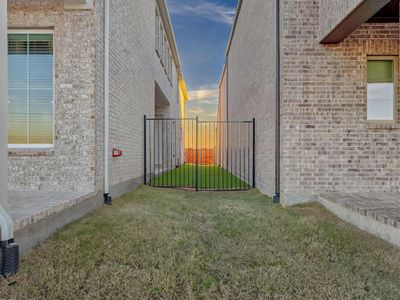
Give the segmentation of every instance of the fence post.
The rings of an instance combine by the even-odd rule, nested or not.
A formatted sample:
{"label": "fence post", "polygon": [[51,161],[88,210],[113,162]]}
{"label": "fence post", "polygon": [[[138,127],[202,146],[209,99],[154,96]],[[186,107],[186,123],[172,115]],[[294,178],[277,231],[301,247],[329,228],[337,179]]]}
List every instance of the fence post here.
{"label": "fence post", "polygon": [[197,115],[196,120],[196,191],[200,190],[199,189],[198,178],[198,141],[199,143],[198,138],[198,124],[199,120]]}
{"label": "fence post", "polygon": [[147,183],[147,118],[145,114],[144,116],[144,185],[148,184]]}
{"label": "fence post", "polygon": [[256,154],[256,141],[255,143],[256,135],[256,121],[254,117],[253,120],[253,171],[253,188],[257,187],[256,186],[256,168],[255,170],[256,160],[255,156]]}

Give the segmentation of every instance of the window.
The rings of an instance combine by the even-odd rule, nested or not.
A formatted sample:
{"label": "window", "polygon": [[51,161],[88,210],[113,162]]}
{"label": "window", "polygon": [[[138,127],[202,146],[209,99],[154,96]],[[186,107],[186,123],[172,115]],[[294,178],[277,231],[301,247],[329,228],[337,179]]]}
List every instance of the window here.
{"label": "window", "polygon": [[160,52],[161,50],[160,57],[161,61],[163,64],[164,50],[164,32],[162,26],[161,29],[160,34],[161,32],[160,41],[161,39],[160,46]]}
{"label": "window", "polygon": [[8,133],[8,140],[10,147],[45,147],[53,145],[53,83],[54,79],[53,70],[53,35],[50,33],[9,33],[8,38],[8,60],[9,66],[8,73],[9,77],[8,94],[9,94]]}
{"label": "window", "polygon": [[167,39],[164,33],[163,47],[164,45],[163,52],[163,62],[165,69],[167,66],[167,62],[168,50],[168,46]]}
{"label": "window", "polygon": [[172,65],[173,60],[171,51],[170,50],[169,59],[169,74],[171,82],[172,80],[172,73],[173,67],[172,69],[173,63]]}
{"label": "window", "polygon": [[159,45],[160,29],[160,20],[157,8],[156,10],[155,25],[156,32],[155,33],[155,47],[158,54],[159,54]]}
{"label": "window", "polygon": [[172,62],[173,64],[171,51],[167,36],[162,24],[162,20],[159,12],[156,6],[155,13],[155,48],[165,72],[172,86],[172,67],[173,69]]}
{"label": "window", "polygon": [[393,57],[369,57],[367,70],[368,68],[367,107],[367,117],[369,121],[396,121],[397,107],[396,109],[397,101],[396,102],[397,94],[397,58]]}
{"label": "window", "polygon": [[163,38],[162,38],[164,33],[163,31],[162,22],[160,18],[159,21],[159,43],[158,45],[159,49],[159,53],[158,53],[160,57],[162,56],[163,42]]}

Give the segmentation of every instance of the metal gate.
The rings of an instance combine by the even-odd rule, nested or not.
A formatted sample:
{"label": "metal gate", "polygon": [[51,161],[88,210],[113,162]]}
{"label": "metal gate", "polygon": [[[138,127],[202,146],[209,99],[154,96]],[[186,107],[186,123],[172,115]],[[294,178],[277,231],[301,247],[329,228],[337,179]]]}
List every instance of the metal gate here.
{"label": "metal gate", "polygon": [[144,183],[150,186],[168,188],[189,188],[198,191],[230,191],[247,190],[255,186],[255,118],[251,121],[201,121],[197,118],[148,118],[144,115]]}

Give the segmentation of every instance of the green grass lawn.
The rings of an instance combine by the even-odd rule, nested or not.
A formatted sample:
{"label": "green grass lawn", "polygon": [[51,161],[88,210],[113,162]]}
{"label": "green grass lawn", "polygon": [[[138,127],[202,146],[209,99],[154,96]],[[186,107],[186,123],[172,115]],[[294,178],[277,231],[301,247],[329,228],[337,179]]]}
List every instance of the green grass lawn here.
{"label": "green grass lawn", "polygon": [[291,299],[301,298],[310,299],[377,299],[400,299],[400,250],[339,220],[317,204],[305,205],[286,209],[272,204],[270,199],[253,190],[246,192],[213,193],[207,192],[202,193],[141,187],[115,201],[111,207],[102,207],[88,217],[70,225],[22,259],[20,273],[8,280],[0,280],[0,298],[49,299],[203,299],[255,299],[268,298]]}
{"label": "green grass lawn", "polygon": [[[199,183],[199,188],[211,190],[216,189],[247,189],[250,187],[247,183],[236,176],[219,166],[200,166],[198,167]],[[149,181],[151,185],[160,186],[188,187],[195,188],[196,184],[196,165],[190,164],[186,164],[178,168],[165,172],[161,175]]]}

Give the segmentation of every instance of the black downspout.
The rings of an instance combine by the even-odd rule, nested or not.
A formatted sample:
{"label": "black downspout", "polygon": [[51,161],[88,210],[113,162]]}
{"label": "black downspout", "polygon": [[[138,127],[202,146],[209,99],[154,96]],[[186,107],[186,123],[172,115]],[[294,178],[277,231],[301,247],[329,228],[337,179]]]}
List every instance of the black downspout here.
{"label": "black downspout", "polygon": [[144,115],[144,163],[144,185],[147,185],[147,125],[147,117],[148,116]]}
{"label": "black downspout", "polygon": [[280,0],[276,0],[276,138],[275,145],[276,143],[275,152],[275,194],[273,198],[273,203],[280,203],[280,145],[281,141],[280,130],[280,117],[281,109],[280,111],[281,91],[281,80],[280,76],[281,72],[280,59],[281,55],[280,50],[281,52],[280,37]]}

